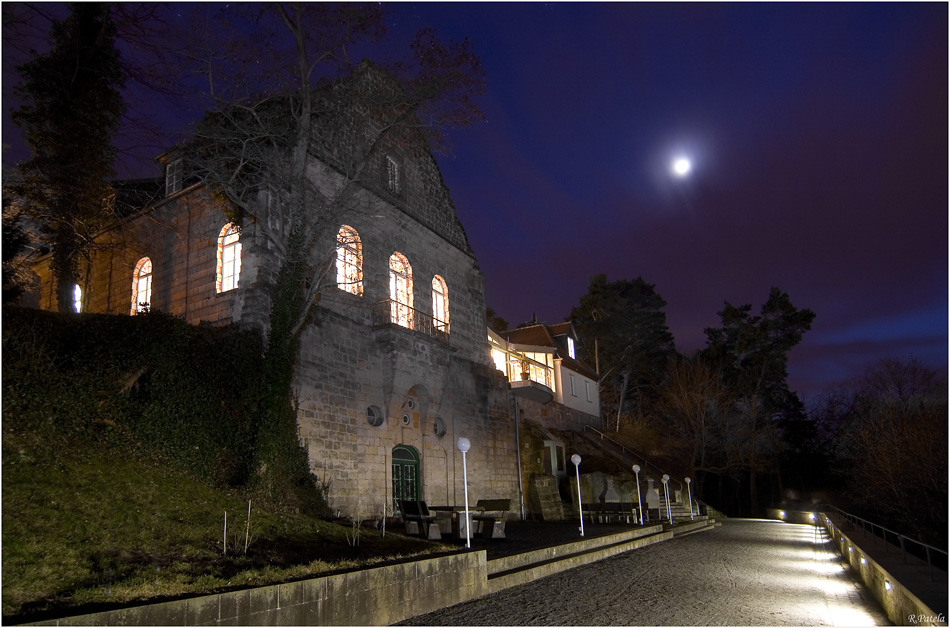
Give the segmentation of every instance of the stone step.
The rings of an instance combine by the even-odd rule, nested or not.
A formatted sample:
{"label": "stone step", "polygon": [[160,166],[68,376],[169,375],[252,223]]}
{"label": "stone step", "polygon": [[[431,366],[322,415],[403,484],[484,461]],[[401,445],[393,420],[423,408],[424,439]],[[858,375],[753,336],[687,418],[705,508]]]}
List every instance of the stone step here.
{"label": "stone step", "polygon": [[584,540],[516,555],[500,557],[487,562],[489,590],[494,592],[513,586],[530,582],[538,578],[602,559],[614,555],[680,536],[714,528],[719,524],[714,520],[702,516],[701,520],[662,525],[656,524],[618,534]]}

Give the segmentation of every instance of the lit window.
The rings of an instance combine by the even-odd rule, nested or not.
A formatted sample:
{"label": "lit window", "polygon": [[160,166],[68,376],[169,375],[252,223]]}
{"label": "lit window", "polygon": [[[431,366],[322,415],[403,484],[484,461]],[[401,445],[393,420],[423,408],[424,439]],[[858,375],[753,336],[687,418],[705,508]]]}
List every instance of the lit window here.
{"label": "lit window", "polygon": [[241,270],[241,259],[242,245],[240,241],[240,228],[230,222],[222,228],[218,238],[217,257],[216,289],[218,293],[225,292],[237,287]]}
{"label": "lit window", "polygon": [[504,373],[509,379],[507,371],[507,357],[504,352],[492,347],[491,352],[492,358],[495,365],[496,369]]}
{"label": "lit window", "polygon": [[356,295],[362,296],[362,251],[360,238],[356,230],[344,224],[338,232],[337,243],[337,284],[339,288]]}
{"label": "lit window", "polygon": [[528,379],[544,385],[552,389],[554,388],[553,383],[552,354],[544,353],[525,352],[523,356],[529,359],[521,366],[522,372],[527,368],[528,375]]}
{"label": "lit window", "polygon": [[389,190],[397,194],[401,192],[401,185],[399,164],[394,157],[390,156],[386,156],[387,180],[387,186]]}
{"label": "lit window", "polygon": [[82,313],[82,289],[77,283],[74,287],[73,296],[74,308],[77,313]]}
{"label": "lit window", "polygon": [[152,263],[148,257],[144,257],[137,262],[133,275],[131,307],[131,314],[141,313],[149,310],[152,287]]}
{"label": "lit window", "polygon": [[433,309],[434,325],[436,329],[445,333],[449,333],[449,313],[447,289],[446,283],[440,275],[434,275],[432,282],[432,295]]}
{"label": "lit window", "polygon": [[181,190],[182,188],[182,177],[183,167],[181,159],[177,159],[166,165],[166,196],[169,196]]}
{"label": "lit window", "polygon": [[572,337],[568,336],[567,339],[567,344],[569,357],[576,360],[575,352],[574,341]]}
{"label": "lit window", "polygon": [[412,274],[411,267],[406,257],[400,253],[394,252],[390,259],[390,287],[391,309],[391,322],[410,329],[413,328],[412,313],[413,294],[412,287]]}

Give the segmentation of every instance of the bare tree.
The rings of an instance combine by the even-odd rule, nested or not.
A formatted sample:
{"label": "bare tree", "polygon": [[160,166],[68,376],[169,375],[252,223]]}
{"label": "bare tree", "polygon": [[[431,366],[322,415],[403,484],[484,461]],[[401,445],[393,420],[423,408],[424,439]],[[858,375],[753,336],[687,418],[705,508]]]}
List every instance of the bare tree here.
{"label": "bare tree", "polygon": [[946,546],[947,520],[947,414],[946,381],[933,369],[916,360],[886,359],[871,367],[853,386],[851,400],[839,421],[837,438],[853,504],[873,519],[885,521],[930,542]]}
{"label": "bare tree", "polygon": [[385,147],[401,146],[411,159],[429,150],[426,140],[441,141],[438,129],[447,124],[464,124],[481,118],[472,98],[483,90],[485,76],[469,42],[443,44],[428,28],[420,32],[412,46],[412,60],[385,68],[371,63],[352,64],[348,51],[360,41],[379,37],[384,32],[379,5],[337,4],[282,4],[229,8],[218,17],[231,21],[230,28],[204,31],[230,37],[253,31],[255,41],[214,42],[196,49],[191,59],[203,67],[215,106],[196,127],[192,141],[180,148],[186,171],[200,179],[215,196],[225,201],[229,217],[238,224],[250,218],[279,262],[271,290],[264,375],[268,401],[259,434],[258,469],[275,483],[284,472],[275,462],[288,458],[283,453],[296,447],[296,415],[288,410],[298,338],[327,284],[336,284],[329,255],[315,251],[315,243],[327,241],[347,213],[372,210],[368,172]]}

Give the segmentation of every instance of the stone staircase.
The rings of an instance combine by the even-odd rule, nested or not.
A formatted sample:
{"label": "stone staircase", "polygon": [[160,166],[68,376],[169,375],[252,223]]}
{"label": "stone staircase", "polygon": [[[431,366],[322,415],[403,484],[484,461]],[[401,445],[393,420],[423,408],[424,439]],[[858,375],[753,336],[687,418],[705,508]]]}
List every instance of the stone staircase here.
{"label": "stone staircase", "polygon": [[[670,509],[674,522],[684,520],[689,520],[697,515],[696,508],[696,504],[694,503],[692,516],[687,502],[688,498],[685,490],[681,492],[676,487],[671,488],[670,503]],[[664,486],[660,483],[658,490],[660,501],[660,509],[661,519],[666,519],[667,515]]]}

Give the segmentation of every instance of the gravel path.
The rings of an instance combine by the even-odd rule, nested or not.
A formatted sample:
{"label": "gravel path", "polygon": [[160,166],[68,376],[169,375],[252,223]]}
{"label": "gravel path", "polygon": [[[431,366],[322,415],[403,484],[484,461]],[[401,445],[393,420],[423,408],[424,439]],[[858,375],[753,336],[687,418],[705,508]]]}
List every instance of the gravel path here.
{"label": "gravel path", "polygon": [[816,527],[761,520],[725,520],[719,528],[642,548],[409,620],[403,625],[489,625],[498,626],[537,625],[610,626],[617,625],[758,625],[843,626],[888,624],[886,616],[867,591],[859,587],[838,556],[832,552],[826,535],[816,537]]}

